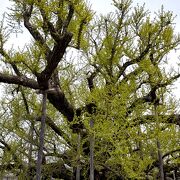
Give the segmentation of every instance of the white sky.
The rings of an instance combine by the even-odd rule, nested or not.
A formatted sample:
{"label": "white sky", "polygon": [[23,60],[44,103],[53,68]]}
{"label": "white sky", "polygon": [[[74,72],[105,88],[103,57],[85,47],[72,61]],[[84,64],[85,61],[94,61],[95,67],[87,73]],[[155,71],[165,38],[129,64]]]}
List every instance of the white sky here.
{"label": "white sky", "polygon": [[[144,3],[145,3],[145,7],[153,13],[156,11],[157,12],[161,7],[161,5],[163,5],[166,11],[167,10],[173,11],[173,14],[177,16],[175,20],[176,26],[176,31],[179,32],[180,32],[180,0],[133,0],[133,5],[137,5],[137,4],[141,5]],[[99,13],[105,14],[111,11],[113,11],[112,0],[89,0],[89,1],[92,5],[92,9]],[[26,30],[25,32],[22,39],[21,37],[20,39],[21,35],[16,36],[15,34],[11,37],[10,42],[7,44],[10,45],[15,44],[14,47],[19,47],[17,46],[23,47],[23,46],[26,41],[27,43],[29,39],[27,35],[26,34]],[[2,18],[2,13],[7,11],[7,8],[10,4],[9,0],[0,0],[0,21]],[[173,90],[178,98],[180,98],[180,80],[176,83],[176,87],[178,87],[174,90]],[[176,58],[175,55],[172,55],[171,58],[174,59]],[[180,52],[177,53],[180,54]]]}
{"label": "white sky", "polygon": [[[141,4],[145,3],[146,8],[150,10],[152,13],[156,11],[157,12],[161,7],[161,5],[163,5],[166,11],[167,10],[173,11],[174,15],[178,15],[177,16],[175,20],[176,26],[176,31],[179,32],[180,32],[180,0],[133,0],[133,5],[137,5],[138,4],[143,5]],[[92,5],[92,9],[99,13],[105,14],[111,11],[113,11],[112,0],[88,0]],[[10,4],[9,0],[0,0],[0,16],[2,16],[2,13],[7,11],[7,8]],[[12,42],[19,42],[18,43],[20,46],[23,44],[24,44],[24,39],[19,39],[15,34],[13,39],[11,39]],[[3,17],[0,17],[0,21],[2,18]],[[15,41],[14,39],[15,38],[16,39]],[[19,40],[17,41],[17,38]]]}

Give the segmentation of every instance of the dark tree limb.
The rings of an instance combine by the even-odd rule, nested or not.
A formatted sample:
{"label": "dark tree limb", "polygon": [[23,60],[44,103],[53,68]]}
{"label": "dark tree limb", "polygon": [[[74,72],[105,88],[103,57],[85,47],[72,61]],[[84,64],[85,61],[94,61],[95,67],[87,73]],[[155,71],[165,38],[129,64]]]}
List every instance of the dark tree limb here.
{"label": "dark tree limb", "polygon": [[[42,45],[46,44],[45,43],[45,40],[40,33],[30,22],[31,15],[32,11],[28,11],[24,6],[24,12],[23,16],[24,20],[24,25],[36,41],[40,43]],[[49,49],[48,47],[47,49]]]}
{"label": "dark tree limb", "polygon": [[[180,167],[178,163],[177,164],[171,163],[173,164],[164,164],[164,172],[169,171],[175,170],[178,166]],[[154,161],[154,162],[146,168],[145,172],[149,172],[154,168],[159,166],[159,160],[157,159],[155,160]],[[165,158],[170,155],[172,155],[177,152],[180,152],[180,149],[179,148],[168,152],[163,155],[162,156],[163,161],[164,159]]]}
{"label": "dark tree limb", "polygon": [[50,56],[48,60],[47,65],[45,68],[37,77],[39,85],[44,89],[48,89],[48,81],[51,77],[56,68],[57,68],[58,64],[62,58],[65,53],[65,51],[68,45],[72,38],[72,34],[70,33],[66,33],[63,37],[62,36],[57,44],[56,43],[50,55]]}
{"label": "dark tree limb", "polygon": [[37,28],[33,26],[30,22],[31,15],[33,7],[33,5],[31,5],[30,11],[28,10],[27,9],[25,4],[23,17],[24,19],[24,25],[30,33],[36,42],[37,42],[42,46],[40,47],[44,47],[45,51],[44,50],[47,60],[51,51],[47,44],[46,43],[45,39],[43,37],[37,29]]}
{"label": "dark tree limb", "polygon": [[[74,115],[74,110],[71,104],[70,104],[65,96],[65,94],[58,88],[57,88],[50,91],[47,94],[48,99],[53,106],[67,118],[69,122],[73,121]],[[24,76],[18,76],[10,75],[2,73],[0,73],[0,82],[6,83],[9,84],[14,84],[21,85],[25,87],[37,90],[40,89],[39,85],[35,80],[28,78]]]}
{"label": "dark tree limb", "polygon": [[95,76],[96,78],[97,72],[98,71],[96,71],[92,73],[87,77],[88,85],[88,86],[91,92],[94,88],[94,81],[93,83]]}
{"label": "dark tree limb", "polygon": [[58,88],[56,88],[52,91],[48,92],[47,96],[50,103],[53,104],[54,107],[66,117],[69,122],[72,122],[75,114],[74,113],[74,109],[73,107],[69,102],[65,96],[65,94]]}
{"label": "dark tree limb", "polygon": [[173,150],[166,153],[162,156],[163,159],[167,157],[168,156],[173,155],[175,153],[180,152],[180,148]]}
{"label": "dark tree limb", "polygon": [[0,73],[0,82],[6,83],[9,84],[13,84],[22,85],[22,86],[34,89],[39,89],[39,85],[38,84],[35,80],[28,78],[24,76],[20,76],[10,75],[4,73]]}
{"label": "dark tree limb", "polygon": [[[163,123],[175,124],[179,126],[180,126],[180,114],[174,114],[170,115],[160,115],[158,116],[158,120],[162,122]],[[132,119],[133,123],[132,126],[136,126],[142,124],[146,124],[147,122],[147,124],[155,122],[156,120],[154,115],[144,115],[146,116],[139,117],[133,120]]]}
{"label": "dark tree limb", "polygon": [[[152,103],[159,104],[160,99],[156,96],[156,90],[159,90],[157,89],[165,87],[169,85],[173,82],[173,81],[178,79],[180,76],[180,74],[178,74],[168,79],[164,82],[161,82],[155,85],[151,86],[151,88],[150,92],[146,95],[142,97],[137,99],[133,102],[132,102],[131,106],[128,107],[127,116],[133,111],[133,107],[134,109],[138,104],[147,103]],[[132,75],[138,73],[139,70],[138,69],[133,72],[132,71]],[[147,83],[151,83],[149,82],[147,81]],[[130,74],[131,76],[131,73]]]}
{"label": "dark tree limb", "polygon": [[67,29],[73,16],[74,12],[74,8],[72,4],[69,4],[68,8],[69,10],[66,20],[63,22],[63,34],[66,34],[67,33]]}
{"label": "dark tree limb", "polygon": [[143,60],[142,59],[145,57],[146,53],[147,55],[151,47],[151,44],[148,44],[146,48],[145,48],[143,52],[141,52],[141,54],[136,58],[130,61],[128,61],[125,63],[124,63],[119,72],[118,78],[117,78],[118,80],[121,76],[122,75],[123,75],[128,66],[129,67],[131,65],[139,62]]}
{"label": "dark tree limb", "polygon": [[79,27],[77,39],[77,44],[76,48],[79,49],[80,49],[81,45],[81,38],[84,26],[85,24],[86,26],[86,18],[82,19],[84,20],[81,20]]}
{"label": "dark tree limb", "polygon": [[[59,41],[60,37],[60,36],[56,30],[54,26],[50,21],[47,16],[45,11],[44,10],[40,4],[40,8],[39,6],[41,14],[41,15],[43,19],[43,24],[44,24],[42,28],[43,28],[45,34],[47,30],[48,31],[49,31],[53,39],[57,42]],[[39,2],[41,2],[40,0]]]}

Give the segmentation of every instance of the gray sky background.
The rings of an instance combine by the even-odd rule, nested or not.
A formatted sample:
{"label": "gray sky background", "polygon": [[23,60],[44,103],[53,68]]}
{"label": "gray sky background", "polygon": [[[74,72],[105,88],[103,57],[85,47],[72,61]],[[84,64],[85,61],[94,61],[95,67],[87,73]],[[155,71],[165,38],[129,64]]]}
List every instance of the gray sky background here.
{"label": "gray sky background", "polygon": [[[151,11],[152,13],[156,12],[160,9],[162,5],[164,6],[165,10],[169,10],[174,12],[172,13],[177,16],[175,20],[177,28],[175,29],[179,28],[179,33],[180,31],[180,0],[133,0],[133,5],[136,6],[137,4],[142,5],[145,3],[145,7]],[[113,11],[112,0],[90,0],[91,4],[92,4],[92,8],[98,12],[104,14],[110,11]]]}
{"label": "gray sky background", "polygon": [[[160,10],[161,5],[164,5],[165,9],[173,11],[176,16],[177,14],[177,22],[179,22],[178,26],[180,23],[180,0],[133,0],[133,4],[135,5],[138,4],[142,5],[141,4],[145,3],[147,8],[148,9],[153,12],[158,10],[159,8]],[[104,14],[108,12],[113,10],[112,1],[113,0],[87,0],[92,4],[92,8],[99,13],[103,13]],[[0,0],[0,14],[2,14],[2,12],[6,11],[6,7],[8,7],[10,3],[9,4],[9,0]]]}
{"label": "gray sky background", "polygon": [[[172,13],[177,16],[175,20],[176,26],[175,24],[176,28],[175,30],[180,33],[180,0],[133,0],[133,5],[136,6],[137,4],[142,5],[145,3],[145,8],[149,10],[152,14],[160,9],[162,5],[164,6],[165,10],[169,10],[174,12]],[[107,12],[113,11],[112,0],[88,0],[92,5],[92,9],[97,12],[97,14],[101,13],[104,14],[109,13]],[[23,36],[19,35],[12,35],[7,46],[10,47],[14,44],[13,47],[16,48],[19,46],[19,47],[23,47],[24,44],[29,41],[30,38],[29,38],[28,34],[25,29],[24,32]],[[10,3],[9,0],[0,0],[0,21],[2,18],[2,13],[7,11],[7,7],[10,7]],[[179,100],[180,98],[180,80],[174,84],[176,88],[173,91]],[[171,62],[175,60],[176,61],[177,61],[177,57],[180,56],[180,49],[177,54],[172,53],[170,56]]]}
{"label": "gray sky background", "polygon": [[[133,4],[134,6],[138,4],[143,5],[141,4],[145,3],[145,7],[152,12],[152,15],[155,11],[157,12],[161,7],[161,5],[163,5],[166,11],[167,10],[173,11],[174,15],[176,15],[177,16],[175,20],[176,26],[176,31],[179,32],[180,32],[180,0],[133,0]],[[112,0],[88,0],[92,5],[92,9],[99,13],[105,14],[111,11],[113,11]],[[7,7],[10,7],[10,3],[9,0],[0,0],[0,14],[2,17],[2,13],[7,11]],[[23,44],[24,40],[25,39],[18,39],[18,44],[21,46]],[[14,38],[18,38],[14,36],[13,39],[10,40],[14,42]],[[3,18],[1,17],[0,17],[1,20]],[[12,42],[9,43],[12,44]]]}

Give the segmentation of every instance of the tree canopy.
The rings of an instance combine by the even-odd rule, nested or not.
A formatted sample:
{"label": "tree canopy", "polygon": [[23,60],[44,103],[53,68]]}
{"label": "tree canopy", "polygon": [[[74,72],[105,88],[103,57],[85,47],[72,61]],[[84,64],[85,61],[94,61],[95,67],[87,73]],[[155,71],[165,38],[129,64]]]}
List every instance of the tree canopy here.
{"label": "tree canopy", "polygon": [[[115,179],[163,179],[169,177],[177,180],[180,176],[179,161],[180,152],[179,139],[180,113],[178,114],[179,105],[172,93],[172,85],[180,76],[178,68],[170,69],[168,65],[174,61],[169,55],[173,51],[177,51],[180,43],[180,36],[174,32],[174,16],[172,12],[166,11],[161,6],[159,11],[153,15],[143,6],[138,5],[133,8],[131,0],[113,0],[114,11],[103,15],[95,15],[89,3],[83,0],[11,0],[12,4],[9,14],[5,14],[0,27],[0,81],[3,86],[3,92],[0,102],[0,175],[4,176],[11,173],[22,179],[34,179],[36,175],[36,163],[38,155],[38,151],[42,146],[42,157],[41,161],[42,179],[54,178],[61,179]],[[27,29],[31,37],[31,41],[26,43],[23,49],[6,48],[6,43],[13,32],[12,27],[18,30]],[[46,116],[42,115],[42,99],[41,95],[45,92],[47,96]],[[44,136],[41,136],[42,124],[43,116],[46,124]],[[39,138],[43,138],[43,145]]]}

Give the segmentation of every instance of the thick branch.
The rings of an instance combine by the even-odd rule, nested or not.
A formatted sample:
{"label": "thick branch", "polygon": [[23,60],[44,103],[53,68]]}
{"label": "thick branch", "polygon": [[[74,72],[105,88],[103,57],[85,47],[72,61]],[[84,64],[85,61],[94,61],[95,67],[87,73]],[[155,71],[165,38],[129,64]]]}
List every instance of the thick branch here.
{"label": "thick branch", "polygon": [[97,74],[97,71],[96,71],[92,73],[91,73],[89,77],[87,77],[88,85],[88,86],[91,92],[94,88],[94,82],[93,81]]}
{"label": "thick branch", "polygon": [[72,4],[70,4],[69,7],[69,12],[67,17],[63,24],[63,33],[67,33],[67,29],[72,18],[74,13],[74,9]]}
{"label": "thick branch", "polygon": [[[166,173],[166,171],[169,172],[173,170],[178,168],[177,167],[179,166],[178,162],[177,164],[169,163],[171,164],[164,164],[164,169]],[[155,160],[150,166],[148,166],[146,170],[145,171],[145,172],[149,172],[154,168],[159,166],[159,160]],[[174,155],[173,154],[180,151],[180,149],[175,149],[177,150],[173,150],[166,153],[162,156],[163,159],[170,155]]]}
{"label": "thick branch", "polygon": [[38,82],[41,88],[44,89],[48,89],[48,81],[51,77],[53,72],[54,72],[58,65],[58,64],[62,58],[65,53],[65,51],[70,41],[71,41],[72,35],[71,33],[66,33],[59,41],[54,47],[49,59],[48,58],[48,63],[44,70],[39,74],[37,78],[38,78]]}
{"label": "thick branch", "polygon": [[152,45],[148,44],[144,51],[136,58],[130,61],[128,61],[125,63],[124,64],[121,68],[120,73],[119,71],[118,80],[121,76],[121,74],[122,76],[127,68],[128,67],[133,64],[140,62],[145,56],[149,51],[151,47],[151,46]]}
{"label": "thick branch", "polygon": [[45,43],[45,40],[44,39],[39,32],[34,26],[33,28],[33,24],[32,26],[30,22],[29,23],[29,18],[28,17],[24,15],[24,25],[28,30],[35,40],[37,41],[42,45],[46,44]]}
{"label": "thick branch", "polygon": [[22,86],[34,89],[39,89],[39,85],[38,84],[35,80],[28,78],[24,76],[19,76],[9,75],[4,73],[0,73],[0,82],[6,83],[9,84],[13,84],[22,85]]}
{"label": "thick branch", "polygon": [[180,152],[180,148],[178,149],[176,149],[166,153],[162,156],[163,159],[170,155],[174,154],[175,153]]}
{"label": "thick branch", "polygon": [[68,101],[65,96],[63,92],[59,91],[61,90],[57,88],[52,91],[49,91],[47,95],[48,99],[52,105],[67,118],[69,122],[73,121],[74,115],[74,110],[72,106]]}
{"label": "thick branch", "polygon": [[158,104],[159,102],[159,100],[156,96],[156,91],[158,87],[153,88],[147,95],[146,95],[140,98],[135,99],[135,101],[130,105],[132,106],[129,106],[126,114],[127,116],[133,112],[133,110],[137,105],[145,103],[154,103]]}
{"label": "thick branch", "polygon": [[[180,114],[173,114],[171,115],[158,115],[159,121],[163,122],[161,123],[166,123],[175,124],[180,126]],[[156,121],[155,116],[153,115],[144,115],[146,116],[139,117],[133,120],[134,124],[132,125],[134,126],[147,123],[152,123]]]}
{"label": "thick branch", "polygon": [[47,58],[50,52],[50,50],[48,46],[45,41],[45,40],[40,33],[30,22],[30,20],[31,14],[26,10],[23,15],[24,17],[24,25],[28,30],[32,36],[35,40],[37,42],[41,44],[41,46],[45,48],[45,52]]}
{"label": "thick branch", "polygon": [[44,10],[41,6],[40,4],[40,10],[43,20],[44,25],[43,28],[44,32],[49,31],[53,39],[54,39],[57,43],[60,38],[60,36],[56,30],[53,24],[49,21],[47,15],[46,17],[46,12]]}
{"label": "thick branch", "polygon": [[[63,92],[59,91],[61,90],[59,89],[58,88],[48,92],[48,99],[53,106],[67,118],[70,122],[73,120],[74,116],[74,111],[72,106],[68,101],[65,96]],[[5,75],[7,74],[0,73],[0,82],[1,82],[9,84],[13,84],[22,85],[22,86],[34,89],[40,89],[39,85],[38,84],[35,80],[28,78],[24,76],[18,77],[20,76],[9,75]]]}

